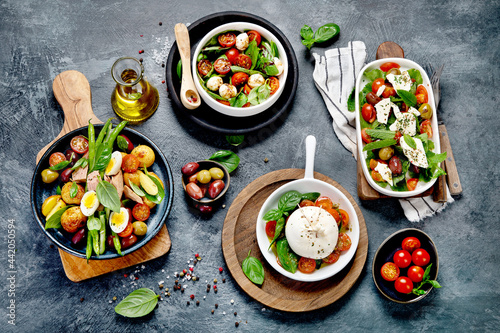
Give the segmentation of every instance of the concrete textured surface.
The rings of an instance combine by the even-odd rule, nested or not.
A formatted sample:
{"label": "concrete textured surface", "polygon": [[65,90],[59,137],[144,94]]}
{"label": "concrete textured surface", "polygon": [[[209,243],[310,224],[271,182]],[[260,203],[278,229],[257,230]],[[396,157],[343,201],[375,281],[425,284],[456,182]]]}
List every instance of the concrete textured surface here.
{"label": "concrete textured surface", "polygon": [[[500,122],[498,107],[500,43],[500,1],[311,1],[191,1],[125,0],[121,1],[3,0],[0,4],[0,97],[0,216],[0,332],[49,332],[186,331],[301,331],[317,329],[331,331],[496,331],[500,325],[500,257],[497,250],[500,236],[498,149]],[[209,218],[197,215],[187,206],[180,182],[176,183],[173,209],[166,223],[172,240],[171,253],[142,267],[127,269],[77,284],[66,279],[57,251],[36,225],[30,208],[29,193],[36,153],[59,133],[63,123],[63,113],[52,93],[52,80],[62,71],[74,69],[85,74],[91,85],[94,111],[101,121],[114,116],[110,103],[110,94],[114,87],[109,68],[116,59],[126,55],[144,58],[146,76],[160,91],[160,108],[148,122],[135,127],[159,145],[176,174],[186,162],[205,158],[220,149],[233,149],[241,157],[241,164],[233,176],[225,201],[227,207],[250,181],[273,170],[304,167],[304,138],[313,133],[318,139],[315,169],[337,181],[353,195],[360,206],[368,227],[369,253],[364,270],[355,286],[339,301],[323,309],[303,314],[290,314],[263,307],[240,289],[226,270],[220,275],[217,268],[225,266],[221,248],[221,231],[227,208],[219,210]],[[316,28],[328,22],[336,22],[341,28],[340,38],[328,47],[343,47],[351,40],[365,41],[369,61],[374,60],[377,45],[389,39],[404,47],[407,58],[421,64],[446,65],[441,79],[442,93],[440,111],[447,127],[464,191],[462,196],[441,213],[418,223],[408,222],[396,199],[362,203],[356,195],[356,161],[341,145],[333,132],[330,116],[311,78],[315,62],[300,40],[299,32],[304,23]],[[175,37],[173,28],[176,22],[188,23],[223,10],[247,11],[269,20],[284,32],[293,46],[299,63],[300,77],[296,98],[287,119],[281,126],[247,136],[245,145],[231,148],[223,136],[182,121],[174,114],[164,83],[164,70],[161,66]],[[388,301],[377,290],[371,277],[371,264],[376,249],[389,234],[406,227],[417,227],[434,238],[440,257],[439,281],[443,286],[415,305],[401,305]],[[162,281],[172,290],[174,272],[185,268],[195,252],[204,258],[195,268],[202,280],[198,283],[189,282],[184,294],[176,292],[162,300],[156,310],[145,318],[128,319],[115,314],[113,306],[135,288],[148,287],[159,293],[158,283]],[[16,226],[16,273],[13,285],[8,281],[8,220]],[[206,279],[210,284],[214,278],[226,280],[217,293],[206,293]],[[9,324],[9,301],[15,298],[15,326]],[[185,305],[190,294],[195,294],[201,305]],[[313,47],[313,52],[324,53],[325,47]],[[211,315],[215,302],[220,306]],[[123,274],[138,276],[137,281]],[[16,295],[8,295],[13,286]]]}

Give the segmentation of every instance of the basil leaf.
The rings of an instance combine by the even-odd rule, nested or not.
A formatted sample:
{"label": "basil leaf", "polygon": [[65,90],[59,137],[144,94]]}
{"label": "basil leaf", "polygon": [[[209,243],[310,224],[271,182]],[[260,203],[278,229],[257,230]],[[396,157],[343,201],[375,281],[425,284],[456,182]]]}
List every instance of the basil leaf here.
{"label": "basil leaf", "polygon": [[117,142],[118,148],[125,152],[127,152],[128,148],[128,143],[126,139],[121,136],[118,136],[117,138]]}
{"label": "basil leaf", "polygon": [[72,170],[74,170],[78,168],[78,167],[85,168],[88,164],[88,160],[85,158],[80,158],[71,169]]}
{"label": "basil leaf", "polygon": [[260,87],[254,87],[250,92],[248,96],[248,102],[249,102],[253,105],[258,105],[259,103],[258,92],[258,88]]}
{"label": "basil leaf", "polygon": [[418,289],[414,288],[412,292],[413,294],[418,295],[424,295],[426,292],[423,290]]}
{"label": "basil leaf", "polygon": [[142,96],[143,95],[139,92],[134,92],[136,93],[129,93],[127,96],[128,99],[133,100],[137,100],[141,98]]}
{"label": "basil leaf", "polygon": [[373,81],[377,79],[382,78],[385,80],[385,75],[386,75],[382,70],[378,69],[374,69],[370,71],[365,71],[364,74],[370,81]]}
{"label": "basil leaf", "polygon": [[257,258],[253,257],[250,256],[250,250],[247,257],[242,263],[242,269],[246,276],[254,283],[260,285],[264,282],[264,269],[262,264]]}
{"label": "basil leaf", "polygon": [[404,134],[404,140],[408,146],[409,146],[414,149],[416,149],[417,148],[415,140],[410,136],[406,134]]}
{"label": "basil leaf", "polygon": [[317,199],[321,194],[318,192],[308,192],[310,193],[306,193],[302,194],[301,198],[301,202],[303,200],[309,200],[315,202]]}
{"label": "basil leaf", "polygon": [[424,282],[426,280],[427,280],[430,274],[432,263],[425,269],[425,271],[423,277]]}
{"label": "basil leaf", "polygon": [[180,79],[178,80],[182,80],[182,62],[180,59],[178,63],[177,62],[177,67],[176,69],[178,78]]}
{"label": "basil leaf", "polygon": [[283,229],[285,225],[285,221],[284,217],[281,217],[277,219],[277,220],[275,228],[275,234],[272,241],[271,242],[268,249],[270,249],[280,236]]}
{"label": "basil leaf", "polygon": [[226,168],[229,173],[233,172],[238,166],[240,161],[240,158],[234,153],[230,151],[226,150],[222,150],[215,153],[209,158],[209,160],[213,160],[220,163],[221,164]]}
{"label": "basil leaf", "polygon": [[106,168],[109,163],[111,159],[112,153],[112,148],[107,145],[103,144],[101,144],[98,149],[95,156],[96,156],[96,161],[94,165],[93,171],[98,170],[102,170]]}
{"label": "basil leaf", "polygon": [[364,148],[363,147],[363,151],[378,149],[389,146],[395,145],[398,142],[394,139],[384,139],[386,140],[381,140],[373,142],[366,144]]}
{"label": "basil leaf", "polygon": [[266,67],[265,68],[265,73],[269,76],[275,76],[279,74],[279,71],[276,65],[270,65]]}
{"label": "basil leaf", "polygon": [[131,188],[135,193],[141,197],[144,197],[146,194],[143,190],[134,183],[133,182],[129,182]]}
{"label": "basil leaf", "polygon": [[157,194],[153,196],[147,193],[144,193],[147,199],[148,199],[152,202],[158,204],[160,204],[165,196],[165,193],[163,188],[159,180],[155,177],[146,173],[150,179],[154,182],[158,189],[158,193]]}
{"label": "basil leaf", "polygon": [[236,98],[234,102],[234,107],[238,107],[240,108],[242,107],[248,102],[248,98],[246,94],[240,92]]}
{"label": "basil leaf", "polygon": [[442,286],[435,280],[428,280],[427,282],[431,284],[434,288],[441,288]]}
{"label": "basil leaf", "polygon": [[69,193],[71,198],[73,198],[77,195],[78,191],[78,186],[76,182],[73,182],[71,186],[70,191]]}
{"label": "basil leaf", "polygon": [[245,51],[245,54],[249,56],[251,59],[251,64],[252,64],[250,69],[252,70],[255,68],[260,51],[255,40],[254,40],[250,42],[248,47]]}
{"label": "basil leaf", "polygon": [[347,103],[348,111],[353,112],[355,111],[355,88],[354,86],[349,96]]}
{"label": "basil leaf", "polygon": [[277,221],[283,214],[283,212],[278,209],[273,209],[269,211],[263,216],[264,221]]}
{"label": "basil leaf", "polygon": [[310,40],[303,40],[301,41],[303,45],[307,47],[310,50],[314,43],[314,40],[312,39]]}
{"label": "basil leaf", "polygon": [[102,226],[101,224],[101,220],[93,216],[90,216],[88,219],[87,223],[87,227],[89,231],[96,230],[100,230]]}
{"label": "basil leaf", "polygon": [[322,43],[327,41],[331,39],[339,34],[340,30],[338,25],[333,23],[329,23],[320,27],[316,32],[314,36],[315,42],[318,43]]}
{"label": "basil leaf", "polygon": [[396,133],[397,132],[387,130],[379,129],[367,129],[366,132],[370,137],[380,139],[392,139],[395,137]]}
{"label": "basil leaf", "polygon": [[314,38],[314,33],[313,29],[309,26],[307,25],[305,25],[301,28],[300,33],[301,37],[306,40],[310,40]]}
{"label": "basil leaf", "polygon": [[146,315],[150,313],[155,307],[158,301],[159,295],[156,295],[155,292],[147,288],[140,288],[132,292],[115,307],[115,312],[123,316],[131,318],[141,317]]}
{"label": "basil leaf", "polygon": [[279,200],[278,207],[279,210],[285,212],[290,211],[296,208],[296,206],[300,203],[302,195],[302,194],[297,191],[289,191],[282,195]]}
{"label": "basil leaf", "polygon": [[277,45],[274,41],[269,42],[271,43],[272,55],[275,57],[279,58],[279,51]]}
{"label": "basil leaf", "polygon": [[296,254],[290,249],[288,242],[286,238],[281,238],[283,239],[278,240],[276,245],[278,258],[282,267],[286,270],[292,273],[296,272],[298,264],[298,258]]}
{"label": "basil leaf", "polygon": [[115,212],[120,213],[120,199],[118,193],[116,189],[113,185],[106,181],[102,181],[97,184],[96,191],[97,197],[99,201],[103,206],[108,208]]}
{"label": "basil leaf", "polygon": [[407,71],[411,78],[415,80],[416,85],[418,85],[423,84],[423,80],[420,71],[416,69],[410,69]]}
{"label": "basil leaf", "polygon": [[226,136],[226,139],[228,143],[234,146],[238,146],[242,143],[243,143],[245,136],[243,135],[239,135],[235,136]]}
{"label": "basil leaf", "polygon": [[61,188],[59,184],[56,189],[56,193],[57,195],[61,195]]}
{"label": "basil leaf", "polygon": [[55,213],[51,215],[49,219],[47,220],[45,225],[45,229],[55,228],[57,229],[61,228],[61,217],[65,211],[74,206],[65,206],[56,211]]}
{"label": "basil leaf", "polygon": [[408,107],[415,106],[417,103],[417,99],[415,95],[414,95],[410,92],[403,90],[397,90],[397,94],[402,98],[404,102]]}
{"label": "basil leaf", "polygon": [[257,90],[258,96],[259,104],[262,103],[269,98],[271,90],[269,85],[266,82],[265,84],[258,87],[258,92]]}
{"label": "basil leaf", "polygon": [[49,169],[53,171],[57,171],[61,170],[65,168],[71,163],[71,158],[68,162],[68,160],[60,162],[57,164],[53,166],[50,166]]}

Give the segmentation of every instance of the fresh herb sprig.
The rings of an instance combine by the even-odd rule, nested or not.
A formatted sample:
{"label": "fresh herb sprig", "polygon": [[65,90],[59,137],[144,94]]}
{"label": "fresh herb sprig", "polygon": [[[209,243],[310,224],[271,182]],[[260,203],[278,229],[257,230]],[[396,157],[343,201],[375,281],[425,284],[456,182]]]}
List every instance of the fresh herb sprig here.
{"label": "fresh herb sprig", "polygon": [[262,285],[264,281],[264,269],[262,264],[257,258],[250,256],[251,250],[250,250],[247,257],[242,263],[242,269],[245,275],[254,283],[258,285]]}
{"label": "fresh herb sprig", "polygon": [[299,34],[303,37],[302,44],[305,45],[309,50],[316,43],[322,43],[327,41],[333,38],[339,34],[340,30],[339,26],[333,23],[329,23],[322,26],[315,32],[313,30],[310,26],[306,25],[303,26]]}
{"label": "fresh herb sprig", "polygon": [[131,318],[141,317],[146,315],[150,313],[155,307],[157,303],[160,296],[150,289],[146,288],[140,288],[132,292],[115,307],[115,312],[123,316]]}
{"label": "fresh herb sprig", "polygon": [[238,166],[240,161],[240,159],[234,152],[227,150],[222,150],[215,153],[210,157],[207,159],[215,161],[221,164],[226,168],[229,173],[233,172]]}
{"label": "fresh herb sprig", "polygon": [[431,284],[434,288],[441,288],[442,286],[435,280],[431,280],[429,276],[430,274],[432,264],[429,264],[424,273],[422,281],[418,287],[413,289],[412,293],[416,295],[422,295],[426,294],[426,291],[421,289],[423,285],[427,284]]}

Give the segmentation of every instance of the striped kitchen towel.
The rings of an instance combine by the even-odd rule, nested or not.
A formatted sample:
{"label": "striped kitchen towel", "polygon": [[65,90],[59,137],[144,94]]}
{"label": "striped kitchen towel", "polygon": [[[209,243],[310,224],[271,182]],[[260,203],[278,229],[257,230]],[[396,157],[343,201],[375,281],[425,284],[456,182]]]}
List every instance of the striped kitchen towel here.
{"label": "striped kitchen towel", "polygon": [[[347,48],[340,48],[330,49],[326,51],[324,56],[314,53],[315,65],[313,76],[315,84],[323,98],[333,121],[333,128],[338,138],[344,146],[356,158],[356,148],[357,144],[356,135],[355,113],[348,111],[347,104],[348,98],[355,84],[357,76],[365,64],[366,56],[366,48],[364,43],[360,41],[348,42]],[[442,210],[450,203],[454,201],[447,190],[448,199],[446,203],[438,203],[434,202],[431,196],[411,199],[400,199],[399,201],[408,220],[415,222],[421,221],[423,218],[434,215]]]}

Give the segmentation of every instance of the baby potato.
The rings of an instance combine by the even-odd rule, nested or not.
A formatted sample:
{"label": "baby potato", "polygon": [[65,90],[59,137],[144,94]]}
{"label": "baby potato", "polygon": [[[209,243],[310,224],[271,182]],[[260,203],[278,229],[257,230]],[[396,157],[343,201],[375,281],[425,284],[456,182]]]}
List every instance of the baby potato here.
{"label": "baby potato", "polygon": [[165,189],[164,184],[160,178],[155,173],[151,172],[148,171],[148,174],[156,178],[160,183],[163,189]]}
{"label": "baby potato", "polygon": [[76,231],[84,226],[87,220],[87,218],[82,212],[79,206],[75,206],[68,209],[62,214],[61,219],[61,224],[65,231],[72,233],[76,232]]}
{"label": "baby potato", "polygon": [[155,207],[156,205],[157,204],[151,201],[146,197],[142,197],[142,199],[144,203],[145,204],[151,209]]}
{"label": "baby potato", "polygon": [[84,187],[78,184],[77,185],[78,189],[77,193],[75,197],[71,198],[70,194],[70,190],[73,184],[73,182],[67,182],[63,187],[61,191],[61,196],[65,203],[70,204],[80,205],[81,204],[81,200],[83,196],[85,193]]}
{"label": "baby potato", "polygon": [[62,197],[59,195],[53,195],[51,196],[50,196],[43,202],[41,210],[42,210],[42,213],[46,218],[52,210],[61,199],[62,201]]}
{"label": "baby potato", "polygon": [[154,163],[155,159],[155,154],[153,150],[149,146],[143,145],[139,145],[132,150],[131,154],[135,155],[139,160],[140,162],[140,167],[149,167]]}
{"label": "baby potato", "polygon": [[140,186],[140,174],[142,174],[142,171],[138,170],[133,173],[129,173],[125,172],[123,176],[124,176],[124,183],[128,186],[130,187],[130,182],[134,183],[135,185]]}

